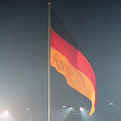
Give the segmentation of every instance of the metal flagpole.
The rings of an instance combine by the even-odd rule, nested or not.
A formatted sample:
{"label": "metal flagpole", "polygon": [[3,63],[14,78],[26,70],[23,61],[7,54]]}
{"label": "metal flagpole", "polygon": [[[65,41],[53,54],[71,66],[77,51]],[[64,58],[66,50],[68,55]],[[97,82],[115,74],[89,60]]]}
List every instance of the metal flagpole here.
{"label": "metal flagpole", "polygon": [[50,73],[50,35],[51,21],[51,12],[52,0],[48,0],[48,121],[51,121],[52,119],[51,111],[52,113],[51,109],[52,111],[51,106],[51,86]]}

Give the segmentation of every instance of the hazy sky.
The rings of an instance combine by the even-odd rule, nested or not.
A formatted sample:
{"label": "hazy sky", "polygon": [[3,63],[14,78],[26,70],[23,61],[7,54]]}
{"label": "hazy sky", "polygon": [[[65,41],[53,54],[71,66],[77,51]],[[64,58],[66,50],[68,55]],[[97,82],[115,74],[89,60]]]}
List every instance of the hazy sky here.
{"label": "hazy sky", "polygon": [[[15,121],[24,121],[31,120],[31,115],[34,121],[47,121],[47,31],[47,2],[43,0],[44,1],[34,0],[2,0],[0,3],[0,110],[7,109],[11,111],[14,118],[16,118]],[[27,112],[24,108],[31,107],[31,110]]]}
{"label": "hazy sky", "polygon": [[[77,108],[81,105],[89,104],[88,100],[66,85],[66,81],[63,76],[58,73],[53,69],[51,69],[51,75],[53,98],[53,102],[55,105],[55,111],[54,118],[58,121],[64,120],[67,121],[81,121],[85,120],[94,121],[121,121],[121,115],[120,117],[121,109],[120,107],[121,103],[121,77],[121,46],[120,48],[121,42],[121,2],[114,0],[90,0],[80,0],[76,1],[72,0],[55,0],[53,4],[57,14],[63,21],[66,28],[71,34],[74,39],[78,44],[88,58],[92,65],[94,69],[96,74],[98,94],[98,99],[97,103],[96,112],[92,118],[88,119],[84,119],[79,115],[74,116],[59,111],[63,104],[71,104]],[[15,121],[25,121],[29,120],[36,121],[47,121],[47,64],[48,56],[47,52],[48,34],[48,16],[47,1],[43,0],[1,0],[0,3],[0,111],[4,109],[10,110]],[[26,111],[27,109],[29,107],[29,111]],[[65,118],[62,116],[66,114]]]}
{"label": "hazy sky", "polygon": [[[121,42],[121,2],[119,1],[113,0],[111,1],[107,0],[101,1],[103,0],[82,0],[78,1],[70,0],[55,0],[54,4],[56,11],[56,13],[63,21],[67,30],[71,33],[73,37],[78,43],[79,47],[83,50],[84,54],[88,57],[88,59],[91,63],[95,71],[96,75],[98,94],[98,99],[97,103],[96,112],[92,118],[87,120],[100,121],[117,121],[121,120],[121,115],[120,117],[121,109],[120,107],[121,103],[121,87],[120,89],[121,83],[121,78],[120,80],[121,74],[121,46],[120,48]],[[67,88],[63,88],[63,82],[62,82],[63,78],[63,76],[56,74],[54,70],[53,69],[52,76],[54,79],[55,78],[55,85],[57,91],[57,87],[58,89],[56,82],[57,82],[61,83],[59,87],[62,93],[58,93],[62,96],[62,99],[56,97],[55,101],[57,104],[58,100],[63,103],[66,102],[72,103],[73,105],[78,106],[83,102],[88,102],[84,98],[75,92],[73,92],[65,83],[64,86]],[[77,121],[81,120],[83,121],[85,119],[79,119],[79,116],[76,120],[77,115],[72,120],[67,118],[66,120],[71,121],[77,120]],[[71,95],[69,92],[72,92],[72,97]],[[58,92],[56,91],[55,96]],[[56,77],[57,78],[53,76],[56,75]],[[81,101],[80,103],[79,105],[79,101]],[[71,91],[66,91],[69,90]],[[68,97],[68,102],[67,100]],[[80,98],[81,100],[78,99]]]}

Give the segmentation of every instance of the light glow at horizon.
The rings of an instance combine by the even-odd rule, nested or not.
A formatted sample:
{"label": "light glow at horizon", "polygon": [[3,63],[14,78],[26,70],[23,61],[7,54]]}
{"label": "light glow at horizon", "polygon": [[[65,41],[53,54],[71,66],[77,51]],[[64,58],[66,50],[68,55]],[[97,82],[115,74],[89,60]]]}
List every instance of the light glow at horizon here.
{"label": "light glow at horizon", "polygon": [[84,108],[82,107],[80,107],[80,111],[83,113],[84,112]]}
{"label": "light glow at horizon", "polygon": [[10,117],[10,114],[8,110],[6,110],[0,113],[0,119],[6,119]]}

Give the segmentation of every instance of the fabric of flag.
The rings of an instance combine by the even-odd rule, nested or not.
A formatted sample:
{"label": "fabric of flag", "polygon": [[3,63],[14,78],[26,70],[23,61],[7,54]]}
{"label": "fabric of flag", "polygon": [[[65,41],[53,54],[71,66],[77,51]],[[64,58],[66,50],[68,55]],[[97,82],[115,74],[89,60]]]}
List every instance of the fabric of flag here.
{"label": "fabric of flag", "polygon": [[[52,27],[50,31],[50,62],[51,66],[55,68],[57,71],[58,72],[64,76],[69,86],[83,95],[91,101],[91,109],[89,115],[90,116],[95,112],[96,100],[96,80],[94,72],[92,67],[91,66],[91,65],[83,54],[83,53],[78,50],[73,44],[68,41],[68,38],[66,41],[64,31],[59,32],[59,29],[56,23],[58,20],[54,19],[54,21],[52,18]],[[62,27],[61,25],[60,29],[61,30]],[[61,24],[59,24],[60,27]],[[62,37],[61,35],[62,32]]]}

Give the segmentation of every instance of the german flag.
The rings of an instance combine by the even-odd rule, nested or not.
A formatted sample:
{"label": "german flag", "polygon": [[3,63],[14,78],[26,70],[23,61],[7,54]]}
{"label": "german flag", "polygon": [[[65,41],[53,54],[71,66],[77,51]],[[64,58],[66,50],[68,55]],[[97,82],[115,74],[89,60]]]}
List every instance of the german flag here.
{"label": "german flag", "polygon": [[52,26],[50,30],[50,63],[52,67],[53,67],[61,74],[66,78],[67,83],[70,87],[74,89],[83,95],[90,100],[92,105],[91,108],[89,115],[90,116],[95,112],[96,100],[96,80],[95,75],[90,63],[89,62],[83,54],[84,53],[80,52],[76,44],[73,43],[75,43],[72,39],[71,35],[65,31],[65,29],[62,22],[60,20],[55,14],[53,17],[52,15]]}

